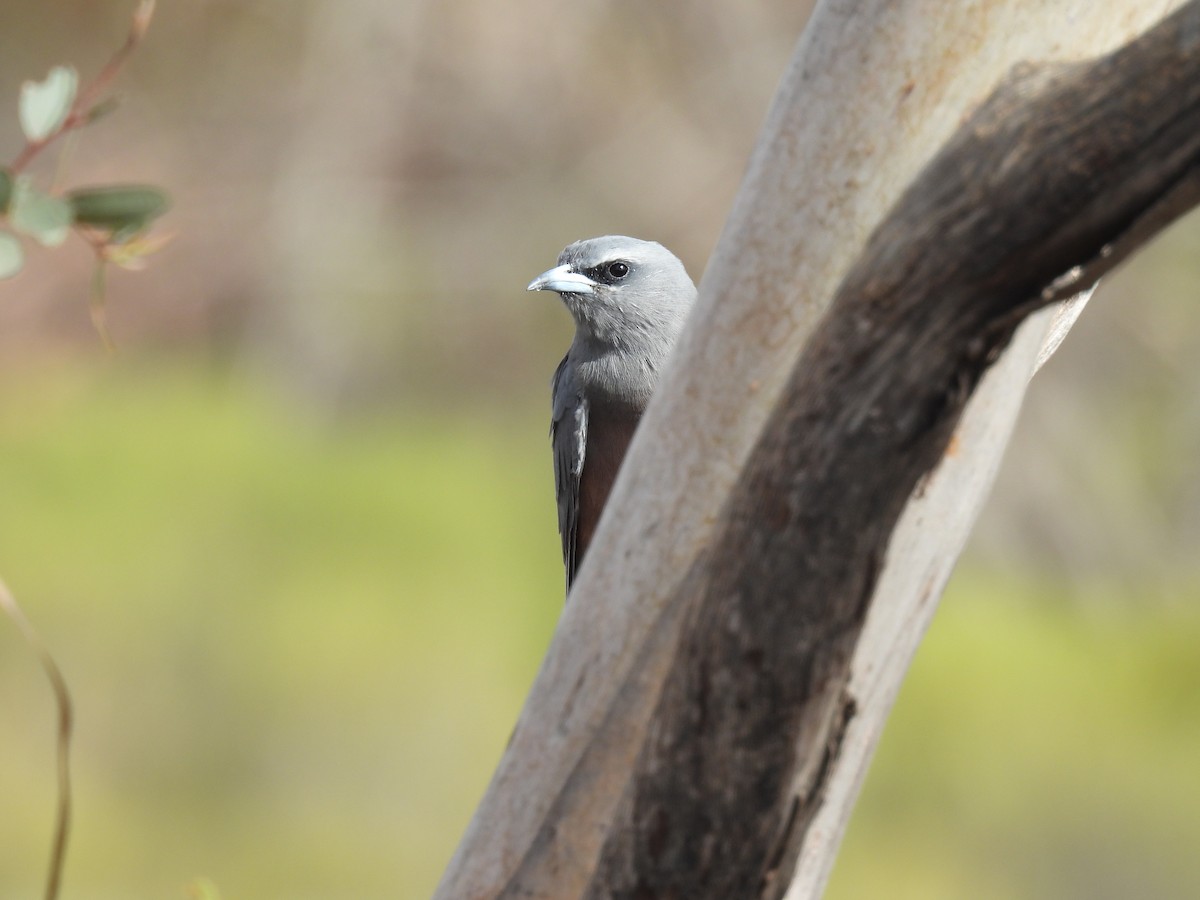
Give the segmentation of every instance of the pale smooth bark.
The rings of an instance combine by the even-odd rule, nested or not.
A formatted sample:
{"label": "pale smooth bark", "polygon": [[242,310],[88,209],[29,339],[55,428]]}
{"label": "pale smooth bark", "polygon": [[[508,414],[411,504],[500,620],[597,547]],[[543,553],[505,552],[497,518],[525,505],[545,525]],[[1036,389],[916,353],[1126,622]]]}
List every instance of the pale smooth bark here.
{"label": "pale smooth bark", "polygon": [[[673,660],[686,614],[671,600],[712,536],[721,508],[803,346],[874,229],[938,150],[1016,63],[1083,60],[1120,46],[1162,18],[1179,3],[985,0],[867,0],[819,4],[786,73],[729,221],[703,281],[698,307],[638,435],[506,754],[438,890],[441,899],[505,896],[564,898],[599,892],[593,876]],[[874,587],[849,672],[855,706],[824,784],[822,802],[797,849],[792,899],[819,895],[876,740],[907,665],[989,486],[1028,380],[1044,347],[1055,341],[1045,312],[1024,326],[967,407],[945,461],[923,485],[893,532],[883,572]]]}

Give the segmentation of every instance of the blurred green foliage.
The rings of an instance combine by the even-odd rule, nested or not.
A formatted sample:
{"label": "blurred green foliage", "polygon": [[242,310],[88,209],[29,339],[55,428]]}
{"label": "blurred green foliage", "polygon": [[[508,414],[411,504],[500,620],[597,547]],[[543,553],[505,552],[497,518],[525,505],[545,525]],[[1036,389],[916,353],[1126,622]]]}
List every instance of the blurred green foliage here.
{"label": "blurred green foliage", "polygon": [[[422,413],[330,429],[285,412],[245,384],[214,385],[190,370],[117,366],[105,372],[56,371],[7,382],[0,400],[0,567],[58,657],[73,688],[78,720],[75,754],[77,812],[66,881],[67,896],[178,896],[192,876],[207,875],[230,897],[347,897],[420,895],[437,876],[503,746],[562,603],[543,412],[451,418]],[[0,896],[34,896],[42,873],[52,796],[51,704],[33,660],[10,628],[0,628],[0,798]]]}
{"label": "blurred green foliage", "polygon": [[1050,584],[1026,582],[969,567],[956,576],[905,683],[852,824],[828,894],[831,900],[873,897],[920,900],[1064,898],[1180,898],[1200,896],[1200,717],[1196,706],[1200,691],[1200,613],[1194,601],[1200,590],[1180,588],[1191,602],[1183,607],[1161,597],[1143,596],[1146,606],[1097,608],[1063,602],[1066,592]]}
{"label": "blurred green foliage", "polygon": [[[0,220],[16,234],[23,235],[47,248],[63,245],[73,228],[92,247],[98,269],[93,285],[92,316],[97,328],[104,334],[104,287],[103,268],[108,261],[135,268],[143,264],[143,257],[163,244],[163,239],[147,240],[145,233],[153,219],[164,213],[168,205],[166,194],[158,188],[142,185],[114,185],[77,189],[62,194],[59,184],[64,176],[72,138],[81,130],[114,109],[118,98],[106,92],[145,34],[157,0],[141,0],[133,17],[128,38],[103,69],[80,90],[79,74],[73,66],[55,65],[43,81],[25,80],[20,89],[17,115],[25,140],[24,146],[0,174]],[[23,266],[23,248],[13,233],[0,228],[0,278],[15,277]],[[25,170],[54,143],[59,143],[52,185],[45,190]]]}
{"label": "blurred green foliage", "polygon": [[[114,278],[111,309],[119,358],[100,363],[86,313],[87,254],[33,252],[0,304],[0,570],[59,658],[77,700],[76,813],[65,887],[66,898],[180,898],[210,882],[226,899],[422,897],[429,894],[501,753],[562,605],[547,431],[547,380],[570,334],[559,304],[522,291],[570,239],[612,231],[666,241],[698,277],[731,201],[772,89],[807,13],[807,3],[521,4],[205,0],[164,5],[122,82],[137,100],[89,130],[71,170],[87,185],[136,175],[172,187],[176,239],[144,274]],[[1061,352],[1035,383],[996,495],[901,695],[829,889],[835,898],[1179,898],[1200,896],[1200,664],[1198,660],[1200,377],[1198,212],[1108,281]],[[53,814],[53,703],[32,654],[0,620],[0,900],[39,894]],[[126,31],[133,2],[9,0],[0,6],[0,81],[13,87],[64,59],[96,72]],[[15,114],[0,122],[8,147],[23,141]],[[544,39],[549,21],[570,41]]]}
{"label": "blurred green foliage", "polygon": [[[215,375],[203,366],[124,358],[102,365],[45,365],[2,380],[0,408],[0,568],[53,649],[72,684],[77,708],[76,815],[64,896],[183,898],[186,884],[201,875],[232,899],[428,896],[500,755],[562,605],[544,403],[440,412],[414,406],[386,416],[327,422],[289,404],[252,379]],[[1142,607],[1075,606],[1050,584],[1004,579],[971,569],[957,578],[900,698],[832,882],[833,898],[1186,897],[1200,895],[1200,716],[1200,614],[1150,596]],[[53,799],[52,704],[35,662],[9,626],[0,633],[0,898],[35,896],[42,877]]]}

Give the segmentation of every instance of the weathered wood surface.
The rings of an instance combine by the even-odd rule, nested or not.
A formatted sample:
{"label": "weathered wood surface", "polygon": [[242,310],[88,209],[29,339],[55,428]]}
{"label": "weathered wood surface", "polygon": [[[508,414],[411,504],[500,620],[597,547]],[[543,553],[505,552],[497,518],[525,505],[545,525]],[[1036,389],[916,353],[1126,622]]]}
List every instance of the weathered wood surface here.
{"label": "weathered wood surface", "polygon": [[[1071,295],[1194,201],[1200,162],[1200,0],[1124,49],[1094,62],[1010,68],[1014,62],[1099,52],[1122,44],[1166,10],[1133,3],[880,3],[820,5],[788,74],[701,292],[700,308],[641,432],[504,760],[439,889],[439,897],[781,896],[796,869],[795,897],[819,892],[878,728],[962,537],[932,525],[933,541],[919,549],[930,578],[897,577],[903,596],[881,596],[886,548],[903,544],[896,526],[914,488],[937,466],[974,387],[1026,315],[1042,304]],[[969,525],[1044,337],[1045,324],[1017,340],[1022,363],[1002,370],[992,403],[961,423],[953,459],[981,472],[965,501],[941,491],[954,523]],[[868,613],[902,622],[895,644],[863,625]],[[835,106],[840,90],[871,90],[844,108]],[[901,528],[932,529],[910,506]],[[865,634],[879,643],[870,658],[855,652]],[[943,148],[931,164],[921,148]]]}

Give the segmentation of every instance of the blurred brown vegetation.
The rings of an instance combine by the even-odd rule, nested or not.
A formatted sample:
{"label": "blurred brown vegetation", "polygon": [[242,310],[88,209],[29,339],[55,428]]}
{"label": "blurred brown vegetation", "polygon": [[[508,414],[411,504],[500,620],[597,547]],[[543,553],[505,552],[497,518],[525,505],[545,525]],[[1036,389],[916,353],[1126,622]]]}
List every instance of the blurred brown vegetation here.
{"label": "blurred brown vegetation", "polygon": [[[129,102],[85,133],[69,167],[69,183],[148,181],[168,188],[175,208],[158,226],[176,236],[143,273],[112,275],[108,319],[121,354],[107,358],[85,309],[90,257],[83,245],[33,253],[20,279],[0,284],[0,496],[0,568],[58,648],[83,697],[81,837],[74,864],[106,884],[165,884],[199,873],[280,896],[392,894],[392,853],[407,885],[430,887],[495,762],[559,607],[546,420],[549,377],[571,333],[555,299],[523,290],[571,239],[618,231],[667,243],[698,279],[722,226],[771,95],[810,8],[807,2],[576,3],[395,0],[162,0],[148,38],[117,85]],[[995,494],[971,547],[975,592],[994,605],[1027,581],[1037,604],[1100,617],[1194,606],[1200,577],[1200,303],[1200,217],[1191,216],[1109,281],[1036,383]],[[0,23],[0,159],[20,149],[14,102],[20,82],[69,61],[87,78],[124,38],[133,0],[4,0]],[[870,835],[906,836],[909,806],[897,805],[935,734],[956,734],[960,719],[931,724],[945,699],[927,674],[910,766],[864,801]],[[7,721],[0,751],[8,790],[48,764],[49,739]],[[9,846],[40,854],[49,782],[20,796],[26,818],[9,822]],[[977,872],[957,854],[958,875],[914,876],[913,896],[958,896]],[[1000,626],[968,611],[946,640],[984,648]],[[0,682],[21,699],[17,717],[46,713],[31,676],[17,688],[11,660]],[[1096,731],[1056,755],[1048,784],[1099,741]],[[996,679],[995,669],[954,680],[964,661],[943,649],[958,694]],[[936,787],[915,798],[943,830],[955,830]],[[1115,627],[1082,652],[1097,666],[1124,640]],[[1038,633],[1038,613],[1009,622],[1008,649]],[[849,884],[918,866],[907,847],[890,845],[899,862]],[[254,385],[223,406],[207,393],[209,383]],[[879,864],[882,844],[857,842],[849,858]],[[971,785],[970,749],[943,744]],[[1078,851],[1090,866],[1118,826]],[[1027,812],[1010,803],[1005,812],[1023,834]],[[1057,896],[1091,896],[1082,877]],[[1001,588],[983,589],[989,570],[1007,572]],[[1159,644],[1146,638],[1137,659],[1154,659]],[[186,832],[163,828],[185,810]],[[951,856],[931,837],[928,859]],[[1179,662],[1175,684],[1196,677]],[[275,873],[295,862],[292,882]]]}
{"label": "blurred brown vegetation", "polygon": [[[110,315],[115,336],[125,347],[199,350],[216,365],[259,367],[303,401],[325,411],[409,401],[461,404],[539,393],[570,328],[556,303],[523,297],[521,288],[568,240],[619,231],[660,240],[677,251],[697,278],[715,241],[772,91],[810,4],[594,2],[564,6],[543,0],[509,4],[359,1],[354,3],[200,0],[161,5],[150,37],[119,85],[135,101],[87,133],[70,167],[77,184],[135,178],[171,186],[176,212],[161,226],[177,235],[147,273],[113,279]],[[1192,568],[1200,525],[1200,494],[1192,465],[1200,440],[1197,394],[1197,221],[1194,216],[1103,289],[1066,348],[1040,379],[977,547],[995,560],[1012,557],[1076,577],[1099,571],[1141,577],[1166,566]],[[120,40],[132,3],[90,0],[10,0],[0,8],[0,84],[16,85],[66,59],[92,73]],[[49,351],[99,352],[80,303],[88,260],[84,252],[38,253],[0,307],[0,359]],[[20,146],[12,115],[0,117],[0,146]]]}
{"label": "blurred brown vegetation", "polygon": [[[114,285],[113,330],[127,345],[196,344],[241,358],[270,361],[282,378],[318,403],[354,402],[417,393],[440,397],[518,388],[544,375],[547,331],[559,342],[568,329],[551,303],[526,301],[520,290],[570,239],[618,230],[660,239],[677,250],[698,275],[719,230],[771,91],[807,12],[804,4],[743,3],[734,15],[721,4],[550,3],[314,2],[162,2],[151,35],[121,84],[137,101],[87,134],[72,169],[81,183],[134,173],[174,189],[176,242],[149,274]],[[98,66],[123,33],[131,4],[90,0],[14,0],[0,9],[0,27],[8,37],[0,74],[13,87],[66,58],[86,73]],[[0,310],[1,347],[28,349],[31,343],[91,342],[75,306],[81,270],[55,257],[22,284],[21,297]],[[0,136],[14,147],[19,135],[7,121]]]}

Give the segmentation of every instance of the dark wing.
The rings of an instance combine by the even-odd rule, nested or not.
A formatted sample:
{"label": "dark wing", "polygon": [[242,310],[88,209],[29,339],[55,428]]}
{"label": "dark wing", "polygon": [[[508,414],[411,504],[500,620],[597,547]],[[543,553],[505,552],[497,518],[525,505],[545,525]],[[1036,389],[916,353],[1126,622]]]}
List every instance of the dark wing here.
{"label": "dark wing", "polygon": [[573,376],[573,370],[568,364],[568,358],[564,357],[556,370],[552,384],[552,420],[550,434],[553,452],[558,519],[568,590],[575,577],[578,565],[577,543],[580,509],[580,483],[584,462],[587,438],[588,414],[587,403]]}

